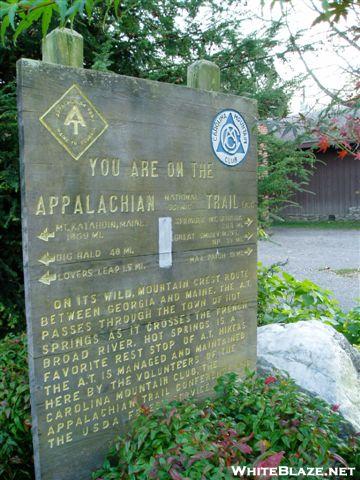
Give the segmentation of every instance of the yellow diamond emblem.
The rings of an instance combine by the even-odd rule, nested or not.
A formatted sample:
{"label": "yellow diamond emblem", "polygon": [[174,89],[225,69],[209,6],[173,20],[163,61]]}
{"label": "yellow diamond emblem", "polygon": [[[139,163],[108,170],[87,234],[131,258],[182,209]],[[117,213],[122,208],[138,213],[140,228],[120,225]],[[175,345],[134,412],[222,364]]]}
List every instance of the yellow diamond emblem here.
{"label": "yellow diamond emblem", "polygon": [[77,161],[83,154],[104,132],[108,128],[108,124],[92,103],[82,92],[78,86],[74,84],[40,117],[40,121],[45,127],[54,137],[68,152]]}

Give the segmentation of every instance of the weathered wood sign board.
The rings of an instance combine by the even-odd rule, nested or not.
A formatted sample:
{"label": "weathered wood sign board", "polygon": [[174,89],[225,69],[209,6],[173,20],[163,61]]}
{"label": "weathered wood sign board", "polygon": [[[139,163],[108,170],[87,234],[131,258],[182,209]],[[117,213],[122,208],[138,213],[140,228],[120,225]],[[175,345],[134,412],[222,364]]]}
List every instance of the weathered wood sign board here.
{"label": "weathered wood sign board", "polygon": [[255,103],[248,99],[116,75],[65,67],[29,60],[21,60],[18,65],[18,85],[21,149],[23,238],[35,458],[37,478],[43,480],[85,480],[102,461],[114,436],[122,432],[141,404],[153,405],[162,400],[210,394],[216,378],[227,371],[243,372],[245,367],[254,367],[256,356],[256,172]]}

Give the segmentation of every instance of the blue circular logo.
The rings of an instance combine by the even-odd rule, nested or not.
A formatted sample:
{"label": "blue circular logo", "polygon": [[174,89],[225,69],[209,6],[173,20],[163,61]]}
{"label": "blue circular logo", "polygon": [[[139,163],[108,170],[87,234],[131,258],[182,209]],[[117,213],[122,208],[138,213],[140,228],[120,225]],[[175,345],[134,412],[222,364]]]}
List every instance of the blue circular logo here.
{"label": "blue circular logo", "polygon": [[250,137],[247,125],[244,119],[240,113],[231,109],[220,111],[213,120],[211,131],[211,141],[213,150],[217,158],[224,164],[229,166],[233,166],[237,165],[244,160],[250,145]]}

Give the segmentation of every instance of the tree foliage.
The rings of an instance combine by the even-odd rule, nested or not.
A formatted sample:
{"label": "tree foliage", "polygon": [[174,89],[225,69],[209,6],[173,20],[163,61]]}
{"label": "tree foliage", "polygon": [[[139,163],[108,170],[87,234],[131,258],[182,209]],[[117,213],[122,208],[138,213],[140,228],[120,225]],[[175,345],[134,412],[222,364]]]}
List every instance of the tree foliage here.
{"label": "tree foliage", "polygon": [[[147,0],[116,2],[109,0],[103,2],[83,0],[68,1],[64,0],[49,1],[31,0],[16,2],[0,2],[0,14],[4,36],[4,44],[0,55],[5,57],[3,64],[5,72],[8,66],[13,79],[15,59],[25,55],[40,58],[39,46],[41,38],[50,27],[71,25],[85,37],[85,68],[109,69],[117,73],[180,84],[186,83],[186,67],[194,61],[203,58],[216,62],[223,73],[223,91],[251,96],[259,100],[260,116],[282,116],[286,114],[292,84],[281,81],[274,65],[274,48],[279,47],[278,56],[283,56],[288,47],[280,43],[276,36],[281,26],[278,21],[259,32],[244,36],[242,32],[242,14],[246,14],[245,3],[226,0],[220,5],[214,0]],[[49,17],[44,29],[43,18],[45,14]],[[15,46],[9,46],[10,40],[16,40]],[[227,14],[230,9],[235,12],[231,17]],[[50,8],[53,12],[51,16],[46,13]],[[21,32],[17,31],[22,24]]]}
{"label": "tree foliage", "polygon": [[[319,6],[319,16],[314,20],[314,24],[326,21],[329,22],[338,22],[342,18],[346,18],[350,11],[356,8],[359,4],[358,0],[338,0],[334,1],[324,0],[318,0]],[[288,3],[290,4],[294,2],[294,0],[271,0],[271,6],[273,6],[277,3],[284,4]],[[264,4],[266,0],[262,0],[262,4]]]}
{"label": "tree foliage", "polygon": [[116,16],[119,12],[120,0],[76,0],[72,1],[64,0],[23,0],[17,1],[10,0],[0,2],[0,19],[2,20],[1,35],[2,41],[4,42],[7,29],[11,27],[14,32],[14,41],[16,41],[19,35],[30,27],[34,22],[40,22],[43,37],[47,33],[53,17],[57,17],[57,20],[60,27],[64,27],[69,23],[73,25],[76,16],[86,14],[90,17],[94,8],[101,6],[105,9],[105,16],[112,8]]}
{"label": "tree foliage", "polygon": [[289,39],[294,51],[303,65],[305,71],[320,91],[327,96],[328,105],[316,108],[312,105],[308,107],[308,112],[303,112],[288,119],[286,128],[294,131],[299,130],[306,133],[311,141],[318,147],[318,151],[324,153],[331,147],[335,147],[339,161],[349,156],[356,160],[360,160],[360,82],[359,70],[356,60],[356,55],[360,50],[359,40],[360,36],[360,4],[358,0],[339,0],[335,1],[321,0],[310,0],[307,4],[309,15],[313,16],[312,28],[319,23],[323,23],[323,31],[325,26],[327,38],[319,40],[316,48],[320,51],[321,45],[331,49],[335,62],[340,60],[339,71],[331,75],[338,77],[339,82],[335,89],[329,85],[325,78],[320,79],[316,69],[312,68],[306,59],[301,44],[303,35],[299,35],[301,24],[297,28],[290,27],[291,17],[301,12],[301,5],[293,0],[266,0],[262,0],[262,4],[271,6],[280,5],[281,14],[289,35]]}
{"label": "tree foliage", "polygon": [[[1,131],[0,174],[0,238],[2,242],[0,256],[0,280],[3,287],[0,291],[0,333],[5,333],[6,329],[19,330],[24,328],[20,214],[18,157],[15,92],[16,62],[20,57],[41,59],[41,39],[47,28],[52,29],[60,25],[72,25],[84,38],[84,68],[108,70],[121,74],[178,84],[185,84],[188,65],[201,58],[216,62],[221,70],[223,91],[258,99],[260,117],[282,117],[288,113],[287,107],[294,84],[281,81],[274,65],[275,56],[285,57],[288,46],[277,39],[282,25],[278,22],[269,25],[261,31],[247,35],[243,34],[242,22],[246,15],[245,1],[224,0],[221,4],[214,0],[126,0],[122,2],[34,1],[0,2],[4,42],[0,47],[0,127]],[[259,190],[269,193],[269,183]],[[234,11],[234,15],[227,15],[230,8]],[[52,8],[51,16],[45,12]],[[287,162],[293,169],[295,163]],[[44,14],[47,19],[44,27]]]}
{"label": "tree foliage", "polygon": [[[294,51],[302,64],[307,75],[314,83],[321,93],[325,94],[330,108],[337,107],[352,109],[360,107],[359,82],[360,77],[357,59],[360,49],[359,39],[360,35],[360,2],[356,0],[338,0],[334,1],[322,0],[311,0],[305,3],[310,21],[312,20],[311,29],[314,50],[322,51],[332,59],[332,74],[326,77],[320,74],[315,65],[311,65],[304,54],[302,38],[306,39],[309,35],[302,35],[302,22],[297,26],[290,20],[295,16],[302,13],[303,5],[292,0],[273,0],[272,5],[278,4]],[[338,80],[335,86],[330,80],[334,77]],[[314,111],[312,104],[308,109]],[[266,0],[262,2],[266,5]]]}
{"label": "tree foliage", "polygon": [[264,146],[266,154],[265,161],[258,163],[258,170],[259,218],[261,224],[266,224],[273,218],[278,218],[278,212],[287,204],[293,203],[291,199],[295,191],[303,191],[308,183],[313,171],[316,161],[314,153],[310,149],[304,150],[300,148],[302,137],[300,136],[295,140],[285,140],[272,134],[259,134],[259,143]]}
{"label": "tree foliage", "polygon": [[20,201],[18,163],[18,147],[15,91],[13,82],[0,88],[0,242],[1,246],[0,253],[0,332],[4,332],[8,329],[13,329],[24,324],[23,303],[22,259],[21,244]]}

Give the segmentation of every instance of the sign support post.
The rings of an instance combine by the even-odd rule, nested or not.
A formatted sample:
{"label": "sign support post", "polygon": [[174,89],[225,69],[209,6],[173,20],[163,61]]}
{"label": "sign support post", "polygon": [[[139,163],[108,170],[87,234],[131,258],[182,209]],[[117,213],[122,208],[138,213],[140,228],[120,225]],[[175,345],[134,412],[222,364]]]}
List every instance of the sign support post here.
{"label": "sign support post", "polygon": [[187,86],[198,89],[210,91],[220,91],[220,70],[218,66],[214,63],[206,60],[198,60],[192,64],[188,67],[187,76]]}
{"label": "sign support post", "polygon": [[72,30],[65,28],[56,28],[45,37],[42,42],[42,58],[44,62],[60,64],[66,66],[81,68],[83,68],[83,39],[82,35]]}

